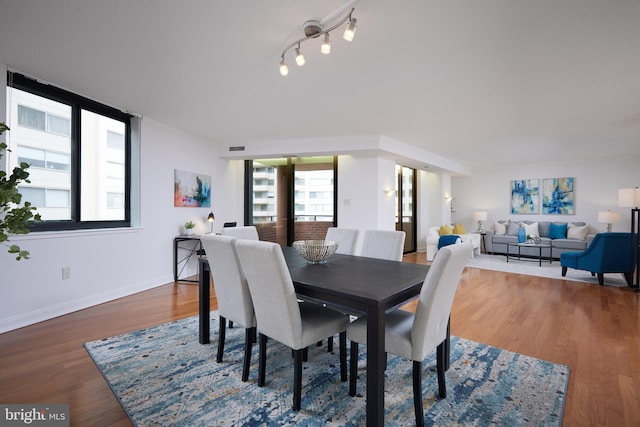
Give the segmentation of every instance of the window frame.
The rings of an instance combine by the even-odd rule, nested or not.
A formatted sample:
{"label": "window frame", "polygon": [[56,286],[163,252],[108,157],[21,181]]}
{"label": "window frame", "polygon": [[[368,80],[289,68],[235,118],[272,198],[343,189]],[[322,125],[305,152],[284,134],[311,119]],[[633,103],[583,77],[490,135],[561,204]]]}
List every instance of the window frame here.
{"label": "window frame", "polygon": [[[71,149],[70,168],[71,188],[70,192],[71,218],[67,220],[45,220],[35,223],[29,230],[33,232],[46,231],[62,231],[71,230],[131,227],[131,170],[132,166],[131,151],[132,115],[98,102],[57,87],[43,83],[15,72],[7,71],[7,77],[8,87],[17,89],[70,106],[72,111],[71,118]],[[81,220],[81,166],[81,113],[84,110],[125,123],[124,154],[125,159],[124,170],[124,220]]]}

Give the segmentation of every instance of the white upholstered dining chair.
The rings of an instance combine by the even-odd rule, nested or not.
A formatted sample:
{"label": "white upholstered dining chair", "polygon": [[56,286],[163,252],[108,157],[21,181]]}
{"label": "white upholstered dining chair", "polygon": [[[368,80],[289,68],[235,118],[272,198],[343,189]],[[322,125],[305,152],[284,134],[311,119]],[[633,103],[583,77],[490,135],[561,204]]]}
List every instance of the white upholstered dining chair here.
{"label": "white upholstered dining chair", "polygon": [[404,251],[405,231],[377,230],[366,230],[364,234],[360,256],[397,261],[402,261],[403,251]]}
{"label": "white upholstered dining chair", "polygon": [[216,361],[221,364],[223,356],[226,331],[226,319],[245,327],[244,361],[243,362],[242,381],[248,381],[252,344],[256,339],[256,320],[252,300],[246,279],[241,271],[235,248],[236,237],[211,234],[205,234],[201,236],[201,241],[209,260],[209,264],[214,285],[218,305],[219,321],[219,334]]}
{"label": "white upholstered dining chair", "polygon": [[[415,314],[399,309],[385,315],[385,352],[397,355],[413,361],[413,375],[414,407],[417,427],[424,425],[422,401],[422,360],[436,348],[437,377],[440,397],[446,398],[445,372],[446,366],[446,337],[452,304],[463,270],[473,251],[473,246],[469,242],[441,248],[429,269],[420,293]],[[347,330],[347,336],[351,343],[350,366],[350,395],[355,396],[356,390],[358,343],[366,343],[367,331],[367,317],[362,317],[351,323]]]}
{"label": "white upholstered dining chair", "polygon": [[336,227],[329,227],[326,233],[325,240],[338,242],[338,246],[336,253],[342,254],[353,255],[355,254],[355,250],[358,233],[357,229],[340,228]]}
{"label": "white upholstered dining chair", "polygon": [[254,306],[259,334],[259,373],[258,386],[262,387],[265,382],[267,336],[293,349],[294,367],[293,410],[300,410],[303,351],[310,345],[326,337],[340,334],[340,357],[341,381],[347,381],[346,364],[346,329],[349,323],[349,317],[318,304],[298,303],[293,283],[281,248],[277,243],[261,241],[237,240],[236,247],[242,269],[247,279]]}
{"label": "white upholstered dining chair", "polygon": [[257,230],[255,226],[243,226],[241,227],[223,227],[221,230],[221,234],[227,236],[231,236],[235,237],[239,239],[254,240],[259,240],[259,236]]}

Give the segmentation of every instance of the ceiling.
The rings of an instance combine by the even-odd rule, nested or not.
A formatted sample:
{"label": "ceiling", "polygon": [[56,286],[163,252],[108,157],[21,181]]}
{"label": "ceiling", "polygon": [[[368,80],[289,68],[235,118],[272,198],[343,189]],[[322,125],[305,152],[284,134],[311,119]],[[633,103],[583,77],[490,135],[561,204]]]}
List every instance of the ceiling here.
{"label": "ceiling", "polygon": [[[441,155],[473,168],[492,167],[502,163],[543,161],[640,153],[640,0],[476,0],[438,1],[396,0],[324,1],[300,0],[187,0],[179,2],[166,0],[0,0],[0,61],[13,69],[131,112],[146,116],[227,146],[254,141],[365,135],[384,135]],[[288,52],[289,76],[281,77],[277,68],[283,48],[302,36],[302,22],[311,19],[321,20],[353,4],[359,28],[352,44],[341,39],[341,31],[332,35],[332,55],[321,55],[318,38],[302,44],[308,64],[300,68],[295,65],[292,52]]]}

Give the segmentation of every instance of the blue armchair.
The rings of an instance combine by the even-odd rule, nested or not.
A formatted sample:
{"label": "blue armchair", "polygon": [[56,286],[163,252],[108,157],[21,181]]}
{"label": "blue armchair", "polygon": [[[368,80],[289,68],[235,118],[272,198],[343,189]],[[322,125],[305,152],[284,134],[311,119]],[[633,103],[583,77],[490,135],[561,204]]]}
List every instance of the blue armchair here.
{"label": "blue armchair", "polygon": [[[635,267],[631,261],[631,234],[622,232],[610,232],[596,234],[591,243],[584,252],[565,252],[560,255],[560,261],[562,268],[562,276],[565,277],[568,268],[583,270],[591,272],[593,276],[597,274],[599,284],[604,286],[604,273],[623,273],[628,283],[631,283],[632,278]],[[634,249],[638,245],[633,245]]]}

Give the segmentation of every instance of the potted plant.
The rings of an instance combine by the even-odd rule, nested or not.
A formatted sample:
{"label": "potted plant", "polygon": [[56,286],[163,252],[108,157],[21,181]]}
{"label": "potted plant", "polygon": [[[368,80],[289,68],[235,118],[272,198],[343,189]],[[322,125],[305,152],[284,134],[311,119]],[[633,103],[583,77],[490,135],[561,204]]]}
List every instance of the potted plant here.
{"label": "potted plant", "polygon": [[193,221],[189,221],[184,224],[185,230],[185,234],[188,235],[192,235],[194,234],[193,227],[194,229],[196,225]]}
{"label": "potted plant", "polygon": [[[29,234],[29,227],[37,221],[41,221],[41,216],[36,212],[36,208],[27,201],[21,206],[22,196],[18,190],[18,185],[22,182],[29,183],[29,172],[27,172],[29,165],[22,161],[20,165],[14,168],[10,175],[2,169],[0,169],[0,243],[8,247],[8,252],[12,254],[16,254],[16,260],[29,259],[29,252],[21,249],[18,245],[12,244],[8,244],[10,235],[23,234]],[[0,141],[0,160],[4,151],[9,151],[6,143]],[[9,129],[4,122],[0,122],[0,136]]]}

